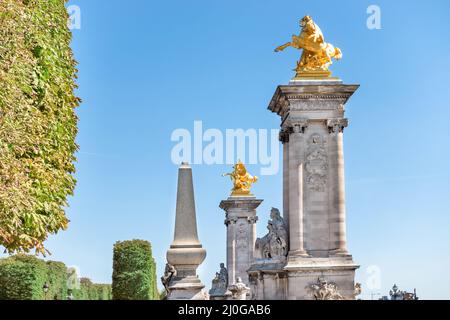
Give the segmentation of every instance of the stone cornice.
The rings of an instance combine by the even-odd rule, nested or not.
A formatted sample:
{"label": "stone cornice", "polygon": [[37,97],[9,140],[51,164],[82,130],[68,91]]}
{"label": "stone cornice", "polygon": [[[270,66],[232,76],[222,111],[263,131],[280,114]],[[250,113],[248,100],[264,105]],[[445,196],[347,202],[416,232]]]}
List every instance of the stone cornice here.
{"label": "stone cornice", "polygon": [[273,112],[281,115],[290,104],[292,101],[305,100],[333,100],[345,104],[359,87],[359,85],[345,85],[340,84],[336,85],[306,85],[302,86],[296,85],[284,85],[278,87],[270,103],[268,109]]}
{"label": "stone cornice", "polygon": [[264,201],[251,197],[247,198],[241,197],[237,197],[235,198],[231,197],[226,200],[221,201],[219,207],[224,210],[227,211],[230,209],[239,209],[254,210]]}

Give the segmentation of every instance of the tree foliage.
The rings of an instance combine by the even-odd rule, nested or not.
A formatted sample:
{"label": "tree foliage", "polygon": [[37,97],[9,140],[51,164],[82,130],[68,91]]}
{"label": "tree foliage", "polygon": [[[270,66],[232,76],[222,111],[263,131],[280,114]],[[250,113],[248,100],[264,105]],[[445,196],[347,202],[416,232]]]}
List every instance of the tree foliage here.
{"label": "tree foliage", "polygon": [[96,284],[92,282],[89,278],[80,278],[80,284],[78,289],[73,290],[73,295],[76,300],[112,300],[111,288],[111,284]]}
{"label": "tree foliage", "polygon": [[70,47],[71,33],[67,25],[68,17],[64,0],[0,0],[0,7],[0,245],[4,246],[8,252],[27,252],[33,249],[38,253],[45,253],[44,242],[50,234],[55,234],[69,225],[64,210],[67,205],[67,197],[73,194],[76,181],[73,176],[76,150],[77,119],[75,109],[81,101],[74,95],[76,74],[76,64]]}
{"label": "tree foliage", "polygon": [[[67,296],[67,269],[64,263],[51,261],[46,262],[34,256],[24,255],[21,254],[0,260],[0,300],[66,300]],[[47,292],[43,291],[44,283],[49,287]]]}
{"label": "tree foliage", "polygon": [[141,240],[133,240],[129,241],[118,242],[114,245],[113,268],[113,272],[112,295],[114,300],[159,300],[159,294],[157,290],[156,277],[156,265],[152,256],[151,243]]}

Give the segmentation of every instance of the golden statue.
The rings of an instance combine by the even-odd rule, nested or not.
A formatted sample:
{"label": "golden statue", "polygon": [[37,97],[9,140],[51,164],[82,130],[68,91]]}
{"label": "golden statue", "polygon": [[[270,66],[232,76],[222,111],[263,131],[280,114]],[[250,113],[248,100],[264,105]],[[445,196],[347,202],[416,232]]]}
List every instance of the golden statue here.
{"label": "golden statue", "polygon": [[230,176],[234,186],[232,192],[231,196],[251,196],[250,190],[252,185],[258,181],[258,177],[252,176],[248,173],[246,168],[244,164],[239,160],[238,163],[233,167],[234,171],[231,173],[224,174],[223,176]]}
{"label": "golden statue", "polygon": [[292,37],[292,41],[276,48],[275,52],[282,51],[288,47],[292,47],[298,49],[304,49],[300,60],[297,64],[295,79],[314,78],[327,78],[331,76],[331,73],[328,69],[332,62],[332,58],[339,60],[342,58],[341,50],[329,43],[325,42],[323,34],[319,27],[310,16],[305,16],[300,22],[301,32],[299,36],[293,35]]}

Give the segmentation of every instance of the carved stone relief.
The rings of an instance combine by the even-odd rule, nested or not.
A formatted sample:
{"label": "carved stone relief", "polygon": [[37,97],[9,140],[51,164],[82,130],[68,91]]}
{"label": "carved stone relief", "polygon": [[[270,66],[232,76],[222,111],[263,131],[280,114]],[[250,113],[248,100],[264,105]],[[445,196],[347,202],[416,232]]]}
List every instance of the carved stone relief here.
{"label": "carved stone relief", "polygon": [[237,248],[241,248],[243,249],[247,248],[249,241],[249,236],[248,223],[245,221],[239,221],[237,225],[236,244]]}
{"label": "carved stone relief", "polygon": [[328,159],[326,149],[326,143],[321,135],[317,134],[313,134],[308,141],[308,147],[307,151],[305,169],[307,174],[306,178],[306,182],[309,190],[317,192],[324,192],[326,188],[327,181],[328,163]]}

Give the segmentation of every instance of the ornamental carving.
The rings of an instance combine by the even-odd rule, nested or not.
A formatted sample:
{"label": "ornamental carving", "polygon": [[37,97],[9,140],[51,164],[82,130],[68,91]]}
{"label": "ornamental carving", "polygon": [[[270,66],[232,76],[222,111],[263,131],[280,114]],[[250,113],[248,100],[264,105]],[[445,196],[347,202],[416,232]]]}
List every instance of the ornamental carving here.
{"label": "ornamental carving", "polygon": [[284,144],[289,142],[290,132],[291,134],[291,129],[289,128],[282,128],[280,131],[279,136],[279,140]]}
{"label": "ornamental carving", "polygon": [[259,218],[256,216],[252,217],[248,217],[248,223],[251,224],[256,224]]}
{"label": "ornamental carving", "polygon": [[229,287],[230,292],[231,290],[232,296],[232,300],[247,300],[247,294],[250,293],[250,289],[242,280],[242,278],[238,277],[235,283]]}
{"label": "ornamental carving", "polygon": [[332,133],[336,134],[338,133],[342,133],[349,123],[348,124],[348,119],[330,119],[332,120],[328,120],[327,125],[329,129],[330,134]]}
{"label": "ornamental carving", "polygon": [[323,137],[318,134],[313,134],[308,141],[308,146],[306,158],[305,169],[307,174],[306,178],[306,182],[308,187],[311,191],[320,192],[324,192],[326,187],[327,182],[328,164],[328,159],[326,149],[326,143],[323,138]]}
{"label": "ornamental carving", "polygon": [[307,293],[315,300],[355,300],[357,296],[361,294],[362,288],[360,283],[355,284],[353,293],[348,297],[344,297],[339,291],[339,289],[336,283],[328,281],[326,279],[319,277],[316,283],[311,284],[306,287]]}
{"label": "ornamental carving", "polygon": [[306,289],[309,295],[315,300],[345,300],[345,298],[340,294],[338,290],[338,286],[333,282],[329,282],[323,278],[319,278],[316,283],[313,283],[307,286]]}
{"label": "ornamental carving", "polygon": [[239,248],[243,248],[243,249],[247,248],[249,242],[248,227],[248,223],[242,220],[237,224],[236,244],[236,247]]}
{"label": "ornamental carving", "polygon": [[304,134],[309,124],[308,120],[306,119],[300,118],[298,119],[292,119],[286,120],[283,124],[279,134],[279,139],[284,145],[284,143],[288,143],[290,139],[290,135],[293,133],[297,133]]}
{"label": "ornamental carving", "polygon": [[237,217],[232,217],[228,218],[228,216],[225,220],[225,222],[224,222],[226,226],[227,226],[231,225],[236,224],[237,220],[238,220]]}

